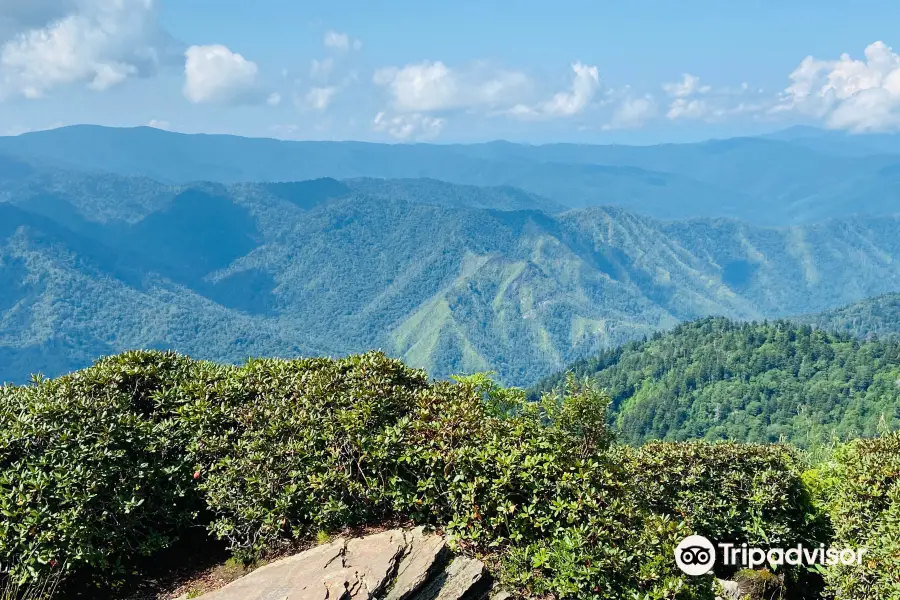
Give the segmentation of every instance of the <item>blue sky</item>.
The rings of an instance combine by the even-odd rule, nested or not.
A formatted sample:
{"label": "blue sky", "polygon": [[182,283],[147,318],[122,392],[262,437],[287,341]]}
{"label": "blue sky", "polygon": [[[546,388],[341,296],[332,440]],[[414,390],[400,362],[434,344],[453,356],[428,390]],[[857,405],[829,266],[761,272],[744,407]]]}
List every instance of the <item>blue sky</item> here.
{"label": "blue sky", "polygon": [[794,0],[787,2],[656,1],[614,2],[559,0],[553,2],[468,0],[454,2],[259,0],[0,0],[0,135],[78,123],[124,126],[151,125],[183,132],[221,132],[292,139],[357,139],[377,141],[477,141],[500,138],[526,142],[653,143],[761,133],[803,123],[852,132],[893,131],[900,128],[900,59],[891,48],[900,18],[900,2],[871,2],[856,8],[845,2]]}

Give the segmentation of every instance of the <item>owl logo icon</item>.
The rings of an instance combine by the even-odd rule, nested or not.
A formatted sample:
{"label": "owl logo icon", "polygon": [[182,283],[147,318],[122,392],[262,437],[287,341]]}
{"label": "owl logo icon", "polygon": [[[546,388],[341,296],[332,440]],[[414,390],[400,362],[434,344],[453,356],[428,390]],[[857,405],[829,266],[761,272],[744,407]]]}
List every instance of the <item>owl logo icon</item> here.
{"label": "owl logo icon", "polygon": [[675,550],[675,558],[677,566],[687,575],[698,576],[710,573],[715,563],[715,549],[711,541],[702,536],[694,535],[686,538],[679,543]]}

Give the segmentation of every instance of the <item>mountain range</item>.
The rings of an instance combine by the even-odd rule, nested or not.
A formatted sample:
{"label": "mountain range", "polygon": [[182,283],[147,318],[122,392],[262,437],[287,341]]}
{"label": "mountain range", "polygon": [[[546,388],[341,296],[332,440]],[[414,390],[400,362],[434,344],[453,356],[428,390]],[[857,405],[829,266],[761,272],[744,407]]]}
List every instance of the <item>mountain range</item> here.
{"label": "mountain range", "polygon": [[[483,178],[493,177],[492,161],[520,165],[522,177],[556,172],[561,179],[605,155],[684,152],[689,157],[669,160],[708,178],[725,176],[698,158],[705,153],[720,167],[726,159],[697,145],[651,148],[555,146],[533,147],[501,143],[462,147],[298,143],[172,134],[144,129],[71,128],[1,140],[0,170],[0,380],[21,381],[37,370],[50,376],[84,366],[98,356],[130,348],[174,348],[200,358],[239,362],[252,355],[341,354],[379,348],[441,377],[457,372],[496,371],[505,383],[527,385],[577,359],[701,316],[720,315],[738,319],[761,319],[813,313],[900,289],[900,220],[887,200],[872,201],[862,214],[830,217],[818,222],[773,227],[727,217],[710,202],[707,215],[677,220],[648,216],[630,204],[637,197],[621,192],[618,205],[571,208],[557,197],[497,180],[492,187],[420,177],[391,179],[385,176],[442,174],[415,170],[451,168],[450,155],[480,164]],[[206,163],[224,169],[234,157],[271,146],[288,148],[280,163],[262,153],[235,176],[248,176],[253,168],[314,173],[329,170],[353,177],[292,182],[171,182],[203,174]],[[633,175],[640,181],[646,171],[624,165],[595,167]],[[219,148],[218,155],[186,154],[178,146]],[[729,140],[743,155],[760,140]],[[316,159],[313,165],[293,161],[290,148]],[[409,157],[389,168],[372,156]],[[104,146],[105,140],[131,140],[131,146]],[[66,145],[72,137],[87,140],[83,149]],[[762,212],[751,203],[737,205],[743,213]],[[148,151],[165,152],[169,158],[156,162]]]}
{"label": "mountain range", "polygon": [[[527,385],[579,358],[700,316],[721,315],[739,319],[782,317],[819,311],[900,289],[900,218],[886,211],[830,219],[812,224],[768,227],[719,216],[674,220],[654,218],[618,205],[571,209],[553,198],[507,185],[477,186],[430,179],[324,178],[301,182],[165,183],[142,175],[81,170],[103,145],[98,142],[61,160],[24,152],[0,161],[0,380],[21,381],[37,370],[51,375],[82,367],[98,356],[129,348],[174,348],[201,358],[238,362],[252,355],[342,354],[378,347],[440,377],[459,372],[496,371],[505,383]],[[72,129],[1,140],[16,141],[91,132],[115,137],[150,136],[216,145],[223,140],[147,130]],[[505,157],[543,152],[558,160],[574,148],[521,147],[499,144],[461,148],[481,161],[502,150]],[[451,151],[441,146],[326,145],[322,148],[406,153],[420,158]],[[200,172],[197,161],[183,160],[178,168]],[[281,142],[233,139],[252,145]],[[613,151],[586,146],[585,154]]]}
{"label": "mountain range", "polygon": [[900,198],[900,137],[891,135],[853,136],[800,127],[764,137],[713,140],[699,143],[640,146],[556,144],[536,146],[499,142],[466,145],[378,144],[355,142],[299,142],[217,135],[185,135],[149,128],[120,129],[89,126],[77,126],[0,138],[0,153],[63,169],[144,177],[174,185],[210,180],[223,183],[297,181],[329,177],[342,180],[362,177],[400,179],[428,178],[470,186],[511,186],[552,200],[545,209],[614,205],[654,218],[730,217],[765,226],[808,224],[830,218],[864,214],[896,214]]}

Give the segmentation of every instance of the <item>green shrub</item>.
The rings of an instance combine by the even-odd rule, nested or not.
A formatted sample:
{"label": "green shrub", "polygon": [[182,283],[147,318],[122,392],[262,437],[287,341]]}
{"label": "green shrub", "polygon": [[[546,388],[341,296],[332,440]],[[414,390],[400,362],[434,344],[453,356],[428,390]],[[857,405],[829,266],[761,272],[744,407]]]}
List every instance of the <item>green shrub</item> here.
{"label": "green shrub", "polygon": [[[802,476],[802,461],[796,450],[787,446],[698,441],[694,442],[650,442],[639,448],[623,447],[621,451],[634,494],[632,501],[652,512],[680,521],[691,533],[705,536],[715,543],[728,542],[766,549],[795,547],[799,542],[810,548],[828,540],[830,532],[827,519],[818,507]],[[822,586],[821,576],[801,567],[784,566],[784,574],[795,597],[816,597]],[[718,563],[715,568],[716,575],[725,578],[733,577],[736,568]]]}
{"label": "green shrub", "polygon": [[395,510],[421,520],[444,524],[453,538],[500,556],[506,581],[536,595],[563,598],[704,598],[710,594],[710,580],[702,578],[688,582],[675,568],[673,552],[684,531],[673,522],[650,515],[630,501],[628,480],[609,449],[611,439],[605,423],[609,398],[570,379],[565,397],[545,397],[541,403],[526,403],[523,391],[500,389],[482,376],[459,379],[457,384],[439,383],[420,394],[416,412],[397,426],[395,448],[401,453],[391,460],[398,466],[391,481]]}
{"label": "green shrub", "polygon": [[414,408],[416,394],[429,385],[425,374],[375,352],[340,360],[320,359],[298,360],[253,360],[240,368],[225,369],[201,387],[189,381],[170,393],[185,405],[181,413],[182,427],[194,435],[189,451],[206,508],[215,515],[210,527],[213,534],[230,542],[233,549],[251,556],[284,540],[307,537],[321,530],[333,530],[385,518],[390,508],[385,485],[385,442],[387,431]]}
{"label": "green shrub", "polygon": [[588,389],[572,387],[565,399],[548,398],[541,405],[527,404],[521,391],[500,389],[483,376],[429,384],[424,374],[374,353],[342,360],[254,361],[209,380],[200,390],[188,382],[172,393],[182,405],[181,422],[197,436],[190,448],[205,503],[215,515],[211,530],[249,556],[284,541],[363,523],[397,519],[433,524],[446,530],[457,543],[502,559],[510,584],[564,598],[624,598],[639,590],[649,598],[703,598],[711,586],[675,574],[672,552],[681,532],[676,522],[656,519],[629,502],[628,484],[608,450],[610,440],[605,424],[606,398]]}
{"label": "green shrub", "polygon": [[854,441],[838,449],[832,462],[820,469],[824,500],[829,510],[835,531],[832,547],[839,548],[867,548],[861,565],[828,567],[825,575],[829,593],[838,599],[870,599],[875,600],[900,598],[900,431],[880,438]]}
{"label": "green shrub", "polygon": [[190,524],[194,508],[190,495],[191,467],[179,442],[175,416],[177,407],[158,402],[157,393],[192,375],[193,362],[171,353],[129,353],[101,361],[90,368],[52,381],[38,379],[30,386],[0,388],[0,535],[0,564],[10,565],[14,580],[38,579],[58,565],[72,570],[91,569],[102,581],[122,573],[129,562],[138,556],[148,556],[171,543],[178,530]]}
{"label": "green shrub", "polygon": [[638,448],[622,447],[621,451],[635,494],[635,500],[654,512],[683,520],[691,531],[716,541],[742,543],[764,548],[792,547],[800,543],[817,544],[827,538],[827,527],[813,507],[813,499],[802,478],[801,463],[796,451],[787,446],[698,441],[694,442],[650,442]]}

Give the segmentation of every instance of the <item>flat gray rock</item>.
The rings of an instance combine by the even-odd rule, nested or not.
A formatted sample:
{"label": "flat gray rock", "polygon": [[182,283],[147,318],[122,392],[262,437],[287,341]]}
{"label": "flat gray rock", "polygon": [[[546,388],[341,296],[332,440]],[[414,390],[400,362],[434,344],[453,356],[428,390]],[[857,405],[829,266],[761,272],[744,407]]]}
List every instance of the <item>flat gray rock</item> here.
{"label": "flat gray rock", "polygon": [[458,600],[486,596],[489,583],[484,564],[471,558],[456,557],[447,565],[450,553],[443,538],[418,528],[412,531],[392,530],[359,538],[337,540],[264,566],[218,590],[202,596],[200,600]]}
{"label": "flat gray rock", "polygon": [[344,567],[353,570],[367,593],[369,597],[376,597],[389,585],[398,569],[398,562],[407,550],[408,545],[403,530],[391,530],[361,538],[351,539],[347,544],[343,559]]}
{"label": "flat gray rock", "polygon": [[465,557],[455,557],[444,572],[437,575],[434,580],[419,593],[414,596],[415,600],[460,600],[477,594],[477,590],[486,582],[485,565],[480,561]]}
{"label": "flat gray rock", "polygon": [[400,563],[394,584],[386,596],[384,600],[406,600],[423,586],[448,559],[450,552],[443,538],[439,536],[425,533],[423,526],[406,532],[407,550]]}
{"label": "flat gray rock", "polygon": [[342,595],[333,595],[338,587],[347,587],[347,577],[341,560],[348,540],[341,538],[332,542],[264,566],[218,590],[201,597],[206,600],[334,600]]}

